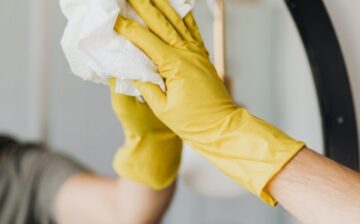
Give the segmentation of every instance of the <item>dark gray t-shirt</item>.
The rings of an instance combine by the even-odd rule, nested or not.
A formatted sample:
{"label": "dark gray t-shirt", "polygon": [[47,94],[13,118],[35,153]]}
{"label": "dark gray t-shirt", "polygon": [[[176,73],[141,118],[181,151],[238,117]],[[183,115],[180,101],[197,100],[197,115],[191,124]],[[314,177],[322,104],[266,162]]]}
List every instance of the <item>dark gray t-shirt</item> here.
{"label": "dark gray t-shirt", "polygon": [[54,200],[56,193],[65,180],[77,173],[82,172],[90,172],[79,163],[63,155],[52,152],[39,149],[24,149],[23,151],[19,150],[14,150],[0,151],[0,224],[48,224],[55,223],[52,212]]}

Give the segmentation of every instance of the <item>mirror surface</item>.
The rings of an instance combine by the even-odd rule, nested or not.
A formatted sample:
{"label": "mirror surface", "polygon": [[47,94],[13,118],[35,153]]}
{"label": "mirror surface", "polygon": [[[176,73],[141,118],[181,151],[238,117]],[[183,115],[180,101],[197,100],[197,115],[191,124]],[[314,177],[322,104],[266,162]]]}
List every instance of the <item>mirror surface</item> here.
{"label": "mirror surface", "polygon": [[[232,93],[235,100],[256,115],[269,121],[296,138],[307,142],[309,147],[323,153],[323,148],[320,113],[313,78],[304,47],[297,29],[285,4],[282,0],[227,0],[225,4],[225,16],[226,74],[230,80]],[[201,194],[187,198],[178,194],[177,199],[179,203],[174,205],[168,218],[168,223],[290,223],[295,222],[287,213],[280,208],[272,209],[265,206],[254,197],[243,192],[235,190],[236,184],[228,181],[224,175],[216,172],[210,163],[188,149],[184,157],[183,175],[184,185],[180,190],[185,196],[189,188]],[[214,60],[214,39],[213,32],[214,6],[210,5],[205,1],[197,1],[194,13],[200,27],[205,42]],[[181,214],[182,219],[178,222],[171,213]],[[193,206],[184,206],[191,203]]]}
{"label": "mirror surface", "polygon": [[[82,81],[72,75],[59,44],[65,23],[57,1],[46,1],[46,5],[37,0],[32,4],[24,0],[19,1],[5,1],[6,7],[0,7],[1,25],[4,29],[0,37],[0,61],[2,69],[0,76],[0,100],[1,104],[0,131],[12,133],[24,139],[46,140],[52,148],[65,152],[79,159],[102,174],[115,176],[110,165],[115,151],[123,141],[123,137],[121,128],[111,111],[107,88]],[[323,150],[320,114],[311,72],[302,42],[285,3],[280,0],[226,0],[226,74],[231,81],[232,94],[236,101],[258,116],[269,121],[296,138],[307,142],[310,148]],[[194,180],[187,181],[185,173],[180,179],[178,191],[172,206],[164,221],[165,224],[215,224],[250,223],[255,224],[270,223],[279,224],[292,223],[292,219],[279,207],[272,209],[253,196],[242,192],[235,192],[232,198],[213,198],[200,194],[204,185],[194,191]],[[194,12],[206,44],[213,59],[213,14],[206,1],[198,0]],[[185,165],[196,160],[196,154],[185,155]],[[199,167],[208,173],[212,171],[205,167],[209,164],[199,162]],[[212,181],[224,178],[221,174],[213,180],[210,178],[208,186],[212,187]],[[222,186],[215,186],[220,195]],[[233,189],[231,180],[227,186]],[[203,182],[195,176],[196,181]],[[184,169],[192,166],[184,165]]]}

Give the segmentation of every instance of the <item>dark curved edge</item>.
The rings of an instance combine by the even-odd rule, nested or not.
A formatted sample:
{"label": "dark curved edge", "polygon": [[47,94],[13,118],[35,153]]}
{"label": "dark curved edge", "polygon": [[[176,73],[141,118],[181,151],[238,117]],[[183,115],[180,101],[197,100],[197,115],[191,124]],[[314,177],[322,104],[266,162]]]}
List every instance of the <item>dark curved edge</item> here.
{"label": "dark curved edge", "polygon": [[347,72],[340,46],[334,29],[325,7],[321,0],[285,0],[288,7],[296,24],[306,50],[311,67],[318,97],[322,119],[322,126],[324,138],[325,153],[330,158],[346,166],[355,170],[359,170],[359,148],[355,112],[352,95]]}

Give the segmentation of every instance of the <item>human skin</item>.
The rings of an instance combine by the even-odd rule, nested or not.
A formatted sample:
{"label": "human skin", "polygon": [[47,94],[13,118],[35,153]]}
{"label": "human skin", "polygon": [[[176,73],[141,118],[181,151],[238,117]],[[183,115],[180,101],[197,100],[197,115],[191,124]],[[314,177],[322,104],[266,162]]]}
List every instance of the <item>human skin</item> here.
{"label": "human skin", "polygon": [[301,223],[314,224],[321,224],[325,223],[330,224],[346,223],[347,224],[360,223],[360,177],[359,173],[345,167],[309,149],[304,148],[287,165],[268,185],[268,190],[288,212],[297,218]]}
{"label": "human skin", "polygon": [[144,224],[155,224],[160,222],[171,201],[175,188],[175,183],[163,190],[154,190],[131,180],[121,178],[117,179],[112,179],[86,173],[82,173],[69,178],[63,185],[56,196],[54,208],[55,218],[59,224],[79,224],[83,223],[90,224],[117,224],[121,223]]}

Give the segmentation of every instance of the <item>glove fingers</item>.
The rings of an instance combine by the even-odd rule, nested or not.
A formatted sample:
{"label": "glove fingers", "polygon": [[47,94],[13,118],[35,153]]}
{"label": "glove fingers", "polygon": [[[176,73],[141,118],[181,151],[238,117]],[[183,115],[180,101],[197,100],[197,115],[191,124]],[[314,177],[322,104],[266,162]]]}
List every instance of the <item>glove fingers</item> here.
{"label": "glove fingers", "polygon": [[152,109],[155,108],[159,109],[164,107],[164,106],[166,102],[166,95],[159,86],[152,83],[147,82],[143,82],[134,80],[133,82],[138,90],[140,91],[145,100],[149,105]]}
{"label": "glove fingers", "polygon": [[155,35],[144,27],[137,23],[133,21],[120,16],[119,16],[117,20],[114,28],[116,32],[125,37],[129,40],[146,54],[155,64],[159,65],[164,58],[166,58],[165,54],[162,52],[166,52],[165,48],[169,47]]}
{"label": "glove fingers", "polygon": [[163,41],[167,43],[171,46],[181,46],[185,43],[181,36],[177,32],[172,25],[164,16],[151,2],[151,0],[129,0],[130,4],[145,22],[148,26],[150,30],[163,40]]}
{"label": "glove fingers", "polygon": [[198,43],[199,45],[204,47],[205,46],[200,32],[197,24],[192,14],[192,12],[189,12],[184,18],[183,20],[187,28]]}
{"label": "glove fingers", "polygon": [[185,41],[189,42],[194,41],[194,39],[186,26],[183,21],[177,13],[169,3],[168,0],[152,0],[153,4],[155,5],[157,9],[161,11],[166,18],[173,26]]}

